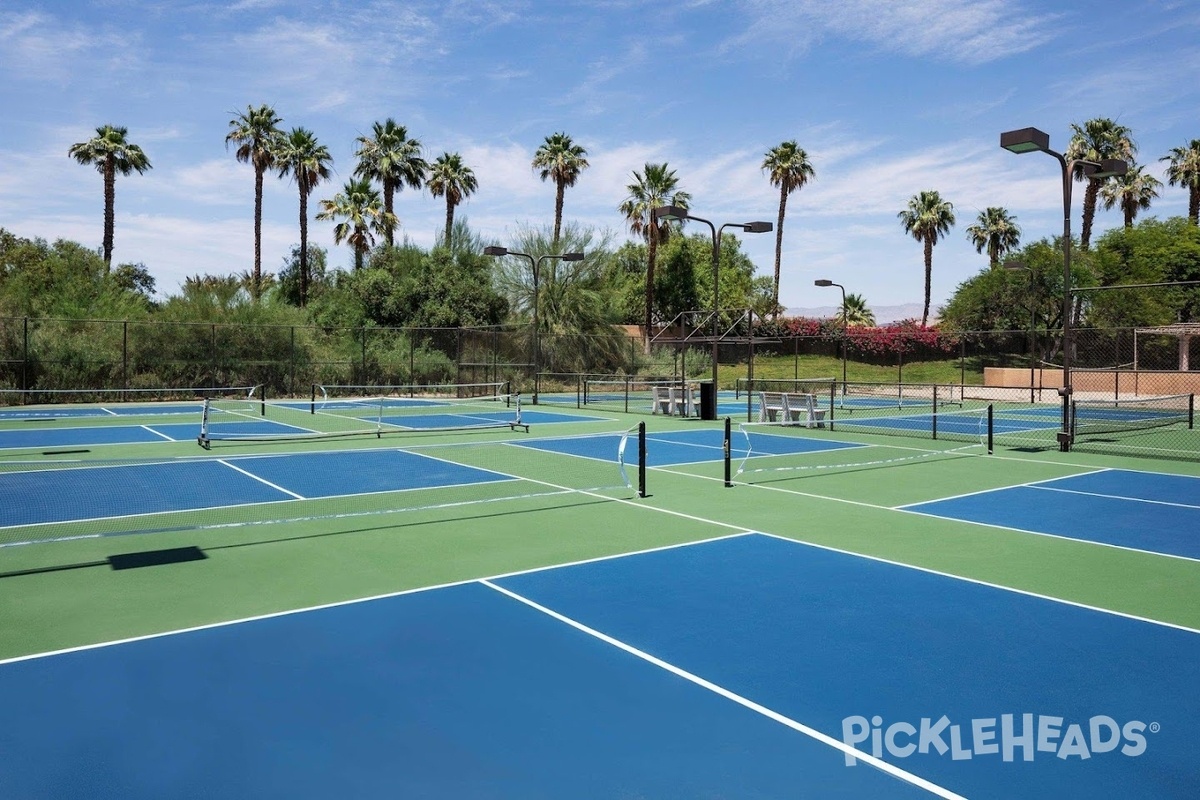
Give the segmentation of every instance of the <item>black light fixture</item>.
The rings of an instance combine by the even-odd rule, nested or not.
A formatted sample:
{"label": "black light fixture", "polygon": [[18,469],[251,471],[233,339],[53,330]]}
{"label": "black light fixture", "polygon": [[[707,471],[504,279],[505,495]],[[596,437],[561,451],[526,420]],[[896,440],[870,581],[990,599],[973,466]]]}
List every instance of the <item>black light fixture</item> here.
{"label": "black light fixture", "polygon": [[1010,152],[1020,154],[1037,151],[1043,152],[1055,158],[1060,164],[1062,176],[1064,277],[1062,318],[1063,322],[1063,366],[1062,385],[1059,391],[1062,398],[1062,421],[1058,438],[1061,451],[1069,451],[1071,442],[1070,415],[1070,397],[1073,391],[1071,369],[1073,341],[1071,317],[1072,312],[1070,259],[1071,255],[1070,213],[1073,177],[1077,169],[1090,180],[1099,180],[1126,174],[1129,165],[1122,159],[1104,159],[1099,162],[1083,159],[1068,159],[1049,147],[1049,134],[1032,127],[1000,133],[1000,146]]}
{"label": "black light fixture", "polygon": [[539,281],[540,265],[543,260],[560,260],[572,262],[582,261],[585,257],[583,252],[571,252],[559,254],[546,254],[535,258],[529,254],[510,250],[502,246],[490,245],[484,247],[484,255],[495,257],[515,256],[527,259],[531,267],[533,278],[533,299],[532,303],[533,321],[533,352],[532,361],[534,376],[534,390],[532,396],[533,403],[537,404],[538,395],[540,334],[539,329]]}
{"label": "black light fixture", "polygon": [[708,225],[712,233],[713,310],[712,361],[712,414],[705,418],[715,419],[717,403],[719,340],[720,336],[719,319],[719,257],[721,233],[727,228],[738,228],[747,233],[761,233],[773,231],[773,223],[762,221],[738,223],[725,223],[718,227],[712,221],[692,215],[687,208],[676,205],[664,205],[653,208],[652,215],[654,219],[672,221],[694,220]]}
{"label": "black light fixture", "polygon": [[843,334],[842,351],[843,373],[843,393],[845,390],[847,379],[848,337],[848,312],[845,287],[828,279],[818,279],[813,282],[815,286],[824,288],[835,287],[841,289],[842,297]]}

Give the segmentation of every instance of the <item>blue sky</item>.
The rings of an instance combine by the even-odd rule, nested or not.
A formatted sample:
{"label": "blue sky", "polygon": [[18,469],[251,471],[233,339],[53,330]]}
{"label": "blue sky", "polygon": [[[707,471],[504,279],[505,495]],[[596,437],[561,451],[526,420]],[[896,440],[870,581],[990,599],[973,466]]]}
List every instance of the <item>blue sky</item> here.
{"label": "blue sky", "polygon": [[[1028,242],[1061,230],[1061,195],[1057,164],[1041,154],[1014,156],[997,147],[1002,130],[1032,126],[1048,131],[1055,150],[1066,147],[1070,123],[1107,115],[1132,128],[1142,162],[1161,179],[1160,156],[1200,135],[1200,6],[1189,0],[840,0],[559,0],[438,0],[431,2],[248,0],[233,3],[115,0],[61,2],[0,0],[0,225],[21,236],[72,239],[98,248],[102,235],[102,186],[98,174],[69,160],[67,150],[103,124],[123,125],[148,154],[153,170],[117,180],[115,261],[145,263],[164,292],[175,292],[186,275],[248,271],[252,264],[253,174],[223,144],[230,119],[249,105],[272,104],[289,127],[310,127],[334,155],[335,176],[312,199],[330,198],[353,171],[354,138],[391,116],[423,142],[430,160],[444,151],[459,152],[478,177],[479,191],[457,210],[488,240],[507,244],[519,226],[552,222],[554,190],[530,169],[531,155],[547,134],[564,130],[587,149],[591,167],[567,194],[565,217],[627,237],[618,209],[634,169],[667,160],[693,198],[693,212],[720,223],[775,218],[779,196],[759,168],[766,149],[795,138],[816,166],[816,180],[788,200],[780,299],[791,308],[837,304],[813,279],[832,278],[878,307],[922,300],[922,246],[903,232],[896,215],[916,192],[934,188],[954,204],[959,224],[934,250],[934,307],[986,263],[966,240],[965,229],[985,206],[1001,205],[1015,214]],[[270,178],[265,193],[263,270],[276,272],[298,237],[298,199],[293,184]],[[430,245],[444,218],[443,201],[406,189],[395,203],[406,236]],[[772,272],[774,235],[746,235],[745,247],[763,275]],[[330,248],[332,266],[350,266],[350,248],[332,243],[332,223],[312,222],[311,240]],[[1163,218],[1186,213],[1186,191],[1166,186],[1150,213]],[[1100,211],[1097,232],[1122,224],[1119,211]],[[1076,191],[1073,227],[1077,233],[1082,191]]]}

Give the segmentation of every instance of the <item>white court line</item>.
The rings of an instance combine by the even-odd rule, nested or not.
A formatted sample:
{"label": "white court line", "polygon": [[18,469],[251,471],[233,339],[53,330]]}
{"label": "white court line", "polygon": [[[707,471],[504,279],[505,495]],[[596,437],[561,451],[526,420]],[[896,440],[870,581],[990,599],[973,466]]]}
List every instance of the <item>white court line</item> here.
{"label": "white court line", "polygon": [[996,523],[989,523],[920,511],[910,508],[896,508],[898,512],[927,518],[973,525],[1005,531],[1045,537],[1078,544],[1097,546],[1145,555],[1200,563],[1200,558],[1175,554],[1100,541],[1096,540],[1022,528]]}
{"label": "white court line", "polygon": [[1062,480],[1111,471],[1110,468],[1098,468],[1088,472],[1077,473],[1070,475],[1025,482],[935,498],[930,500],[923,500],[892,507],[893,510],[907,510],[916,506],[937,503],[1000,492],[1016,488],[1041,488],[1036,485],[1044,482]]}
{"label": "white court line", "polygon": [[1200,505],[1185,503],[1180,503],[1129,496],[1076,490],[1040,485],[1031,485],[1027,488],[1078,495],[1158,505],[1196,510],[1200,510]]}
{"label": "white court line", "polygon": [[809,737],[848,756],[866,763],[885,773],[947,800],[966,800],[962,796],[855,748],[822,732],[759,704],[690,672],[588,626],[484,578],[479,583],[526,606],[685,680]]}
{"label": "white court line", "polygon": [[217,463],[221,464],[265,485],[299,500],[308,499],[303,496],[282,487],[233,464],[223,459],[218,459]]}
{"label": "white court line", "polygon": [[483,579],[471,578],[368,596],[234,619],[108,641],[75,646],[62,649],[0,659],[0,666],[15,663],[185,634],[195,632],[215,629],[329,609],[451,588],[477,583],[481,580],[498,580],[546,571],[700,545],[753,534],[749,531],[659,546],[641,550],[594,557],[557,564],[512,571],[491,576]]}
{"label": "white court line", "polygon": [[162,438],[167,441],[174,442],[178,440],[176,440],[154,429],[147,425],[141,425],[137,426],[153,434]]}

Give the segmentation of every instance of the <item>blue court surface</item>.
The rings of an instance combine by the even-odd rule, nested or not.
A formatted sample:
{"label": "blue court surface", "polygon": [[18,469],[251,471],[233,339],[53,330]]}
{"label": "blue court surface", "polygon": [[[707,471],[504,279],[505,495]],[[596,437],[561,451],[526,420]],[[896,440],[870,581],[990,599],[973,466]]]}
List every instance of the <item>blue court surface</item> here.
{"label": "blue court surface", "polygon": [[[663,467],[723,460],[724,436],[722,430],[711,428],[698,428],[689,430],[646,432],[646,464],[651,467]],[[515,445],[589,458],[611,461],[616,458],[622,434],[599,435],[525,440],[510,442]],[[754,455],[781,455],[818,452],[863,446],[851,443],[799,438],[794,436],[750,433],[749,446]],[[734,434],[731,444],[731,457],[742,458],[747,455],[746,437]]]}
{"label": "blue court surface", "polygon": [[[14,449],[161,442],[195,441],[201,430],[198,416],[193,423],[97,426],[69,428],[35,428],[0,431],[0,449]],[[243,421],[213,423],[209,429],[214,433],[235,431],[241,435],[285,435],[307,432],[302,428],[262,419],[247,419]]]}
{"label": "blue court surface", "polygon": [[191,403],[171,403],[140,405],[120,405],[83,407],[75,406],[47,407],[22,407],[0,408],[0,421],[48,421],[63,419],[127,416],[180,415],[186,414],[197,415],[202,414],[203,404],[199,402]]}
{"label": "blue court surface", "polygon": [[1194,690],[1200,633],[773,538],[755,534],[132,641],[0,663],[0,794],[7,797],[207,798],[211,797],[766,798],[1194,798],[1199,779],[1200,695]]}
{"label": "blue court surface", "polygon": [[[474,412],[456,411],[443,414],[435,413],[401,416],[381,416],[381,422],[395,427],[416,430],[510,423],[516,419],[515,408],[506,411],[486,412]],[[589,421],[601,421],[602,418],[541,411],[530,411],[522,410],[520,424],[548,424]]]}
{"label": "blue court surface", "polygon": [[1193,559],[1200,559],[1200,478],[1176,475],[1111,469],[902,507],[909,511]]}
{"label": "blue court surface", "polygon": [[513,480],[508,476],[402,450],[362,450],[171,461],[0,473],[0,527],[96,519],[171,511],[193,510],[304,499],[332,497]]}

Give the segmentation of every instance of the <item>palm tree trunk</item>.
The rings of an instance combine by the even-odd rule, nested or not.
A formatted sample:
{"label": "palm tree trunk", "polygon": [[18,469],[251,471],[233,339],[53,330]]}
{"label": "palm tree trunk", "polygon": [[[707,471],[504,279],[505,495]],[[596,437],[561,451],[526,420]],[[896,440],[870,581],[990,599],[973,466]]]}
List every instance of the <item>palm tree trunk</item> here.
{"label": "palm tree trunk", "polygon": [[[391,180],[385,180],[383,185],[384,195],[384,208],[389,220],[394,215],[393,208],[395,185]],[[394,233],[393,226],[389,223],[386,228],[386,233],[387,243],[389,247],[394,246]]]}
{"label": "palm tree trunk", "polygon": [[451,243],[451,232],[453,224],[454,210],[454,204],[448,196],[447,198],[446,218],[445,227],[444,242],[446,247],[450,249]]}
{"label": "palm tree trunk", "polygon": [[106,160],[104,174],[104,212],[103,255],[106,271],[110,271],[114,241],[115,215],[115,165],[111,157]]}
{"label": "palm tree trunk", "polygon": [[302,176],[299,181],[300,205],[300,254],[299,259],[300,307],[306,307],[308,287],[307,240],[307,204],[308,188]]}
{"label": "palm tree trunk", "polygon": [[565,186],[562,181],[556,181],[557,185],[555,209],[555,218],[553,234],[552,247],[553,251],[557,254],[561,230],[562,215],[564,200]]}
{"label": "palm tree trunk", "polygon": [[1200,225],[1200,185],[1194,185],[1190,187],[1189,200],[1189,209],[1188,213],[1190,221],[1194,225]]}
{"label": "palm tree trunk", "polygon": [[927,327],[931,298],[931,285],[933,242],[932,238],[927,238],[924,243],[925,280],[924,285],[924,307],[922,321],[922,327]]}
{"label": "palm tree trunk", "polygon": [[774,319],[778,319],[779,311],[779,299],[781,268],[781,258],[783,231],[786,209],[787,193],[786,189],[781,188],[780,199],[777,220],[774,268],[773,301],[772,315]]}
{"label": "palm tree trunk", "polygon": [[644,339],[646,352],[649,353],[652,334],[652,318],[654,298],[654,288],[655,266],[657,251],[657,221],[652,220],[648,240],[648,257],[646,281],[645,322],[645,330]]}
{"label": "palm tree trunk", "polygon": [[252,280],[252,296],[255,301],[259,299],[261,291],[261,242],[263,182],[264,170],[256,167],[255,174],[255,200],[254,223],[254,260]]}
{"label": "palm tree trunk", "polygon": [[1081,232],[1081,249],[1085,250],[1089,249],[1090,240],[1100,185],[1098,181],[1088,180],[1084,198],[1082,227]]}

